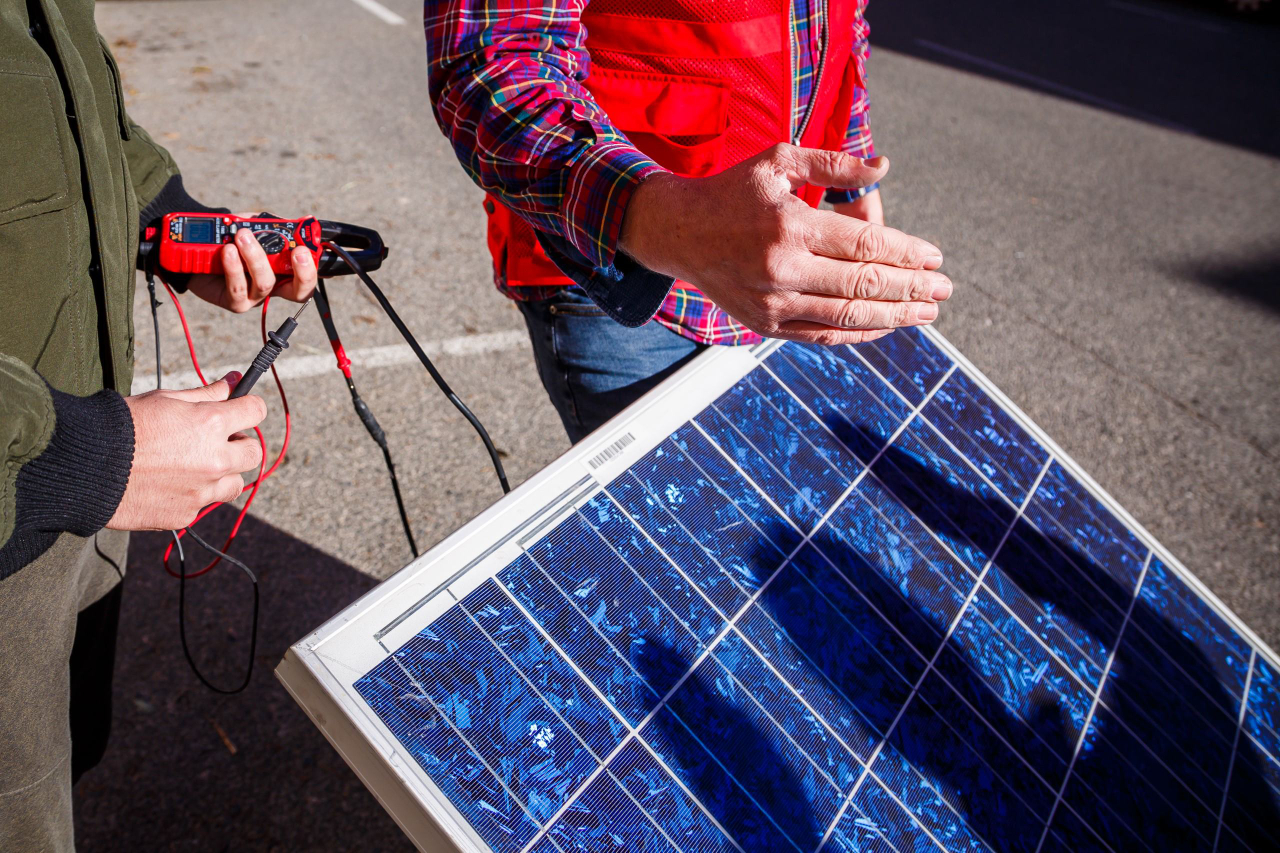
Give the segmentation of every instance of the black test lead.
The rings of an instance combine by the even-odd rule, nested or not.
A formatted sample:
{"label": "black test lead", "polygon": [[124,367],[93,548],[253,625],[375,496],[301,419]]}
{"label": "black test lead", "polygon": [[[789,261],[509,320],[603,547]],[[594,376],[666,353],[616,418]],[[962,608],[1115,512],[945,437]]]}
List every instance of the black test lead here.
{"label": "black test lead", "polygon": [[309,297],[298,309],[293,316],[286,319],[276,331],[267,333],[267,341],[254,359],[251,365],[230,394],[230,399],[240,398],[249,393],[260,377],[265,373],[288,345],[288,339],[297,327],[297,320],[313,300]]}

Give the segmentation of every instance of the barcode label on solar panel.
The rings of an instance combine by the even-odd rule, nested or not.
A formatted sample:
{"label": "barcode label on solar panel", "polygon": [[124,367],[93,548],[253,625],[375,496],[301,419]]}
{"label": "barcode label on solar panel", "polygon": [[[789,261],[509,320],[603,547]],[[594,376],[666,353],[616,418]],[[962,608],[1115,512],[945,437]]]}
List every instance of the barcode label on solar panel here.
{"label": "barcode label on solar panel", "polygon": [[625,449],[635,441],[634,435],[628,432],[597,454],[588,460],[588,466],[594,471],[599,469],[606,463],[620,456]]}

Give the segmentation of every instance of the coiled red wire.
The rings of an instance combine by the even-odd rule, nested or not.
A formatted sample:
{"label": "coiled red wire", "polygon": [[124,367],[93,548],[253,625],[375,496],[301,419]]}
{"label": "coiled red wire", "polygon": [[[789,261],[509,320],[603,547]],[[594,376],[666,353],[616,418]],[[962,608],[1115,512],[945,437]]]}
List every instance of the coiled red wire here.
{"label": "coiled red wire", "polygon": [[[245,485],[241,493],[250,492],[220,550],[227,551],[240,530],[241,525],[256,497],[262,483],[272,476],[281,463],[287,451],[291,435],[291,419],[289,405],[283,385],[273,364],[271,371],[283,405],[285,427],[282,446],[270,468],[266,468],[267,447],[262,430],[258,427],[253,427],[263,452],[258,475],[252,482]],[[209,385],[201,369],[187,320],[177,296],[168,283],[162,282],[178,314],[186,341],[193,367],[202,384]],[[261,333],[264,346],[267,341],[267,318],[270,296],[263,300],[261,318]],[[172,541],[163,554],[164,568],[169,575],[176,578],[180,577],[179,573],[170,568],[169,561],[175,545]],[[217,557],[204,568],[186,574],[187,579],[198,577],[210,571],[220,563],[223,558]],[[223,503],[219,502],[203,508],[186,527],[193,526]],[[181,538],[187,533],[185,528],[176,532],[176,537]]]}

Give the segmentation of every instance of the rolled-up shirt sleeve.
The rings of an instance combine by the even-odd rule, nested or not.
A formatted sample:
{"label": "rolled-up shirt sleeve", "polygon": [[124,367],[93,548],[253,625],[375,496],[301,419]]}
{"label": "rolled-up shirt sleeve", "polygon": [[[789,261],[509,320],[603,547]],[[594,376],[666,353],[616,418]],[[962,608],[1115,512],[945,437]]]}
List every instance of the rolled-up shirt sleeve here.
{"label": "rolled-up shirt sleeve", "polygon": [[633,192],[646,177],[663,169],[629,143],[582,84],[591,67],[581,17],[585,0],[450,0],[426,3],[425,14],[430,96],[436,119],[470,178],[539,230],[555,261],[575,280],[597,276],[616,283],[626,274],[615,266],[623,217]]}
{"label": "rolled-up shirt sleeve", "polygon": [[[871,158],[876,156],[869,121],[869,94],[864,84],[855,88],[849,125],[842,147],[844,152],[860,158]],[[858,71],[857,79],[865,83],[867,76],[867,62],[870,52],[869,38],[870,28],[865,16],[865,2],[860,2],[854,19],[854,36],[851,61],[855,63]],[[833,204],[851,201],[866,195],[879,187],[878,183],[857,189],[831,189],[826,194],[826,200]]]}

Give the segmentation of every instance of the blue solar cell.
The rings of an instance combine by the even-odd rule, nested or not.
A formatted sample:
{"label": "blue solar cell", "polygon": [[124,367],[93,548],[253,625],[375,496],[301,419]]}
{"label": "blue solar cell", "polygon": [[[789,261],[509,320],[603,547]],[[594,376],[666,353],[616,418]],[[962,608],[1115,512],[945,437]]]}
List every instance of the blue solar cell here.
{"label": "blue solar cell", "polygon": [[837,823],[822,850],[828,853],[896,853],[895,848],[886,840],[883,828],[854,805],[850,805]]}
{"label": "blue solar cell", "polygon": [[837,356],[849,359],[860,356],[914,405],[919,404],[944,376],[951,365],[951,360],[932,342],[916,329],[901,329],[881,339],[853,348],[833,348]]}
{"label": "blue solar cell", "polygon": [[[842,595],[844,585],[837,582],[829,587],[837,603],[822,597],[794,564],[779,574],[749,618],[739,622],[740,628],[772,662],[775,657],[792,665],[779,671],[803,674],[805,682],[820,690],[818,704],[825,705],[825,717],[860,757],[867,758],[910,692],[911,676],[923,665],[900,641],[896,645],[886,642],[883,649],[858,630],[838,604],[855,597]],[[820,689],[822,680],[830,684],[834,692]],[[849,614],[856,616],[859,611],[850,609]]]}
{"label": "blue solar cell", "polygon": [[687,667],[684,662],[697,656],[702,646],[693,632],[658,597],[644,579],[631,570],[579,514],[565,521],[528,549],[528,553],[545,573],[557,579],[557,584],[575,606],[644,679],[657,695],[663,695],[677,682]]}
{"label": "blue solar cell", "polygon": [[740,636],[728,635],[714,650],[715,659],[742,685],[749,685],[748,690],[766,713],[829,781],[839,789],[847,789],[856,780],[860,767],[850,750],[815,712],[796,700],[797,696],[790,688]]}
{"label": "blue solar cell", "polygon": [[916,820],[946,851],[982,851],[987,849],[981,838],[952,807],[928,780],[920,775],[905,756],[901,755],[892,744],[887,744],[871,768],[875,776],[885,787],[912,815]]}
{"label": "blue solar cell", "polygon": [[642,483],[648,491],[711,555],[741,589],[751,594],[760,587],[785,556],[787,543],[794,543],[795,530],[778,517],[771,523],[767,518],[752,519],[707,479],[673,443],[665,442],[635,466],[629,474]]}
{"label": "blue solar cell", "polygon": [[537,833],[538,825],[493,772],[434,708],[393,659],[388,658],[355,683],[355,687],[406,749],[457,807],[475,829],[495,851],[518,851]]}
{"label": "blue solar cell", "polygon": [[1280,678],[1266,662],[1259,658],[1254,663],[1248,699],[1248,712],[1245,719],[1245,728],[1256,741],[1273,756],[1280,757],[1280,687]]}
{"label": "blue solar cell", "polygon": [[581,511],[583,519],[596,530],[626,564],[647,583],[663,602],[700,642],[707,643],[721,630],[724,620],[714,607],[682,572],[679,566],[663,555],[656,545],[630,520],[619,506],[602,492],[585,504]]}
{"label": "blue solar cell", "polygon": [[1152,558],[1139,592],[1144,607],[1135,608],[1132,621],[1152,640],[1166,650],[1190,644],[1199,655],[1185,654],[1179,656],[1189,675],[1201,683],[1218,682],[1231,700],[1226,710],[1238,713],[1238,700],[1243,697],[1252,651],[1242,637],[1208,608],[1206,604],[1158,558]]}
{"label": "blue solar cell", "polygon": [[490,579],[460,603],[492,644],[498,648],[520,672],[542,699],[571,726],[597,756],[607,755],[620,742],[626,731],[624,724],[543,637],[495,582]]}
{"label": "blue solar cell", "polygon": [[851,809],[862,815],[895,850],[917,852],[937,850],[937,846],[926,832],[902,804],[897,801],[874,775],[868,775],[858,789],[851,803]]}
{"label": "blue solar cell", "polygon": [[500,573],[499,579],[592,683],[632,725],[638,724],[660,698],[628,662],[555,586],[550,578],[527,557],[522,556]]}
{"label": "blue solar cell", "polygon": [[603,851],[639,851],[643,853],[664,853],[677,850],[618,785],[608,775],[601,775],[589,784],[564,813],[549,832],[550,836],[564,853],[599,853]]}
{"label": "blue solar cell", "polygon": [[699,430],[691,426],[675,431],[670,440],[694,467],[694,473],[706,477],[719,493],[726,498],[745,520],[739,518],[735,523],[748,525],[771,540],[781,552],[786,553],[795,548],[803,537],[799,525],[787,520],[785,507],[775,507],[753,479],[747,479],[754,471],[742,472]]}
{"label": "blue solar cell", "polygon": [[[823,513],[815,505],[823,500],[813,487],[800,488],[796,486],[752,446],[744,435],[718,412],[708,409],[698,416],[693,422],[725,456],[739,466],[761,492],[781,510],[798,530],[806,531],[817,525]],[[687,440],[679,445],[686,453],[690,450]],[[712,471],[711,465],[703,461],[704,470]],[[822,489],[824,484],[819,480],[818,489]],[[713,456],[707,454],[708,459],[714,460]]]}
{"label": "blue solar cell", "polygon": [[767,403],[769,407],[763,414],[792,427],[802,434],[823,459],[842,473],[845,481],[852,481],[864,467],[861,461],[853,455],[850,448],[839,439],[839,431],[820,421],[805,407],[799,399],[765,371],[757,371],[749,377],[752,391]]}
{"label": "blue solar cell", "polygon": [[920,653],[928,657],[933,653],[976,580],[879,484],[865,478],[851,498],[838,508],[813,543]]}
{"label": "blue solar cell", "polygon": [[780,350],[764,362],[771,374],[833,434],[850,451],[864,462],[871,462],[910,413],[910,407],[862,363],[841,361],[824,348],[795,347]]}
{"label": "blue solar cell", "polygon": [[[1187,801],[1184,790],[1176,791],[1177,782],[1162,774],[1153,778],[1145,775],[1129,759],[1140,761],[1141,747],[1127,738],[1123,728],[1104,710],[1093,721],[1081,750],[1067,798],[1079,814],[1098,825],[1113,827],[1116,834],[1103,837],[1119,838],[1129,835],[1140,840],[1143,846],[1156,851],[1198,849],[1212,849],[1212,833],[1206,839],[1200,830],[1207,820],[1216,825],[1216,816],[1195,805],[1196,814],[1183,812],[1178,806]],[[1108,734],[1100,738],[1100,730]]]}
{"label": "blue solar cell", "polygon": [[799,850],[756,799],[700,741],[669,708],[663,707],[640,732],[640,737],[689,790],[696,791],[705,808],[718,823],[725,828],[744,850]]}
{"label": "blue solar cell", "polygon": [[731,571],[719,563],[712,552],[699,543],[681,523],[664,508],[659,498],[649,492],[639,480],[627,474],[609,484],[605,492],[628,516],[692,580],[722,615],[730,616],[748,602],[748,595],[735,580]]}
{"label": "blue solar cell", "polygon": [[964,373],[954,372],[938,390],[922,411],[922,415],[953,445],[981,471],[1013,504],[1021,504],[1048,459],[1048,452],[1038,443]]}
{"label": "blue solar cell", "polygon": [[823,774],[823,769],[799,747],[759,703],[717,660],[707,657],[670,698],[667,707],[801,850],[815,850],[825,829],[834,818],[842,802],[841,790]]}
{"label": "blue solar cell", "polygon": [[1060,463],[1051,464],[1033,498],[1025,509],[1025,516],[1079,563],[1081,569],[1101,592],[1122,608],[1127,608],[1149,551],[1133,533],[1087,491]]}
{"label": "blue solar cell", "polygon": [[525,551],[354,683],[355,690],[494,851],[871,851],[1026,851],[1030,853],[1280,849],[1280,678],[1273,663],[1036,439],[1029,424],[998,405],[986,387],[919,330],[905,330],[861,348],[782,345],[714,402],[679,416],[690,419],[524,544]]}
{"label": "blue solar cell", "polygon": [[1125,612],[1104,596],[1098,595],[1077,568],[1052,541],[1024,520],[1019,520],[996,556],[984,580],[985,585],[1024,623],[1034,629],[1043,642],[1089,686],[1094,689],[1101,681],[1112,646],[1124,622]]}
{"label": "blue solar cell", "polygon": [[932,429],[914,420],[873,466],[873,471],[883,484],[977,574],[993,555],[1015,515],[1015,510],[961,457],[948,447]]}
{"label": "blue solar cell", "polygon": [[1043,742],[1064,761],[1069,761],[1074,750],[1075,738],[1083,727],[1092,703],[1092,696],[1069,672],[986,592],[980,591],[960,619],[950,640],[970,668],[1002,699],[1007,710],[1027,721]]}
{"label": "blue solar cell", "polygon": [[629,793],[650,818],[685,853],[716,853],[733,849],[732,842],[691,796],[676,781],[648,750],[635,739],[624,746],[610,763],[611,773]]}
{"label": "blue solar cell", "polygon": [[[460,608],[453,608],[394,654],[395,660],[484,761],[499,774],[506,788],[523,803],[534,818],[542,822],[559,809],[583,780],[600,764],[564,720],[533,691]],[[447,662],[459,659],[467,661],[467,667],[449,666]]]}

